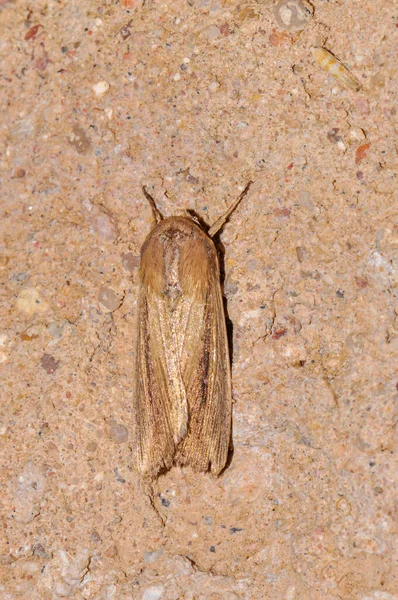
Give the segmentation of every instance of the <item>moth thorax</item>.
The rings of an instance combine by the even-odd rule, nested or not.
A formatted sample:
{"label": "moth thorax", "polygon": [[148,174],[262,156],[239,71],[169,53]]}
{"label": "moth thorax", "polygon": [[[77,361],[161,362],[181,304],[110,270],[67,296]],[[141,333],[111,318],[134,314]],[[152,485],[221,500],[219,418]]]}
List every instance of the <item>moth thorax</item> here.
{"label": "moth thorax", "polygon": [[165,292],[171,299],[175,299],[181,295],[182,291],[180,283],[179,269],[180,257],[180,249],[179,245],[171,243],[165,244],[164,253],[164,263],[167,267],[164,274],[165,278]]}

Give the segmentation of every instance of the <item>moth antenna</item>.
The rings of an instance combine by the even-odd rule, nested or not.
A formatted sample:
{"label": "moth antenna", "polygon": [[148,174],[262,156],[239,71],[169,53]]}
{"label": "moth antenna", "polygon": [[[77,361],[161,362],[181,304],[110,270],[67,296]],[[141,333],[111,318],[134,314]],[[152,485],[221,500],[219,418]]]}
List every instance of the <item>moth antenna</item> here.
{"label": "moth antenna", "polygon": [[157,225],[162,219],[163,221],[163,217],[159,210],[157,209],[156,204],[154,199],[147,191],[144,185],[142,188],[143,192],[149,203],[151,207],[154,219]]}
{"label": "moth antenna", "polygon": [[222,216],[217,219],[215,223],[211,226],[208,232],[209,237],[213,237],[223,226],[230,216],[235,210],[239,204],[248,192],[253,182],[249,181],[243,191],[235,202],[228,209]]}

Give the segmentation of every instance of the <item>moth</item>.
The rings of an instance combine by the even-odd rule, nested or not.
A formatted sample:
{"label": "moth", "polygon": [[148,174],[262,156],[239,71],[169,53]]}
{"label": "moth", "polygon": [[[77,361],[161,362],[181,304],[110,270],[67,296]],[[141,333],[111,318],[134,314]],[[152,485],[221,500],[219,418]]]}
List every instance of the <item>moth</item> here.
{"label": "moth", "polygon": [[247,193],[252,182],[249,182],[244,191],[226,212],[206,232],[197,219],[189,214],[164,218],[144,186],[143,191],[150,204],[155,222],[141,249],[139,277],[138,319],[133,410],[133,448],[136,464],[143,478],[150,481],[174,465],[188,465],[195,471],[219,474],[225,466],[231,444],[232,406],[231,374],[226,324],[220,280],[219,258],[213,239]]}

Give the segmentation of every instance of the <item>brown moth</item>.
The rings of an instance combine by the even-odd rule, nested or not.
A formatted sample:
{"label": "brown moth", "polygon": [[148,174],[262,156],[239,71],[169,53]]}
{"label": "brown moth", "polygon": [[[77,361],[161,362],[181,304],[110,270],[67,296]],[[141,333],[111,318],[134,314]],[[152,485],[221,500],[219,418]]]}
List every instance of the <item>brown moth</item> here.
{"label": "brown moth", "polygon": [[217,220],[206,233],[191,215],[163,218],[149,193],[143,188],[144,193],[152,208],[155,224],[142,246],[139,279],[138,323],[133,416],[133,446],[137,467],[145,479],[150,480],[173,465],[188,465],[195,471],[219,474],[225,466],[231,441],[232,392],[228,344],[217,251],[212,238],[221,228],[249,190],[250,181],[240,196],[224,215]]}

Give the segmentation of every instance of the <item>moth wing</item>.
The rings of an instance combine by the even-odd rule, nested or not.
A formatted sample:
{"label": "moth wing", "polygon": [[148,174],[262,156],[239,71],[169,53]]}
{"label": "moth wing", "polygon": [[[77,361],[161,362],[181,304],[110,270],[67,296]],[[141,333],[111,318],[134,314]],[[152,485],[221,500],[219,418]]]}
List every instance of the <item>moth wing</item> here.
{"label": "moth wing", "polygon": [[188,404],[189,420],[187,436],[179,445],[176,460],[180,465],[190,465],[194,470],[204,472],[210,470],[216,474],[220,473],[226,463],[230,446],[232,405],[231,378],[227,335],[224,308],[219,278],[218,268],[209,269],[207,290],[201,311],[197,298],[192,300],[192,308],[189,312],[186,326],[182,359],[182,371]]}
{"label": "moth wing", "polygon": [[188,421],[186,397],[176,353],[172,351],[175,345],[173,324],[170,320],[170,312],[167,301],[157,293],[142,286],[139,301],[138,336],[135,391],[134,400],[134,441],[137,466],[143,474],[153,477],[160,471],[172,467],[176,445],[185,434]]}

